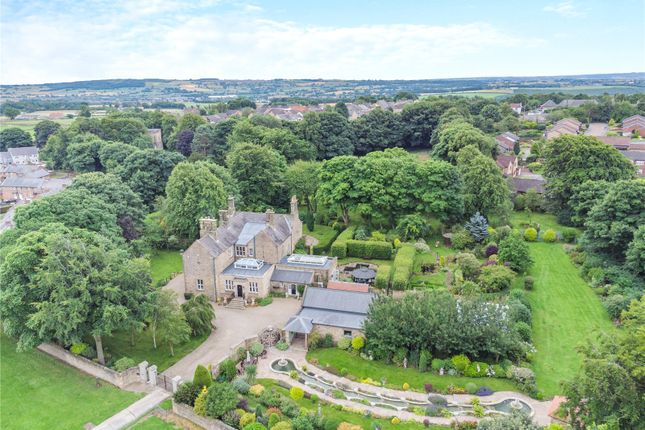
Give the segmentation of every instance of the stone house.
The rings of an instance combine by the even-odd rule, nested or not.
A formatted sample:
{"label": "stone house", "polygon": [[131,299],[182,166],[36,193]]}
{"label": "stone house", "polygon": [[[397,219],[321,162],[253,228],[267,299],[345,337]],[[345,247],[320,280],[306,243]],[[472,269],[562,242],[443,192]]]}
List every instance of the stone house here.
{"label": "stone house", "polygon": [[299,313],[290,318],[284,328],[286,341],[290,343],[302,338],[307,349],[309,336],[313,333],[317,333],[322,336],[330,334],[335,342],[344,337],[352,337],[364,334],[363,325],[371,303],[376,298],[375,294],[367,292],[350,291],[328,288],[307,287],[302,300],[302,307]]}
{"label": "stone house", "polygon": [[30,147],[23,147],[9,148],[8,152],[12,159],[13,164],[39,164],[39,152],[37,147],[32,146]]}
{"label": "stone house", "polygon": [[242,306],[272,293],[299,296],[300,286],[326,283],[336,270],[336,259],[328,257],[291,254],[302,235],[302,223],[299,217],[297,199],[293,196],[288,214],[276,214],[270,209],[263,213],[236,211],[234,199],[229,197],[228,209],[219,211],[218,219],[200,219],[200,237],[182,254],[185,292],[195,294],[206,294],[213,301],[227,301],[235,299],[237,304]]}
{"label": "stone house", "polygon": [[513,133],[509,131],[496,136],[496,141],[499,149],[501,153],[514,152],[515,144],[520,141],[520,137]]}
{"label": "stone house", "polygon": [[17,200],[20,201],[28,201],[32,200],[42,192],[43,180],[38,178],[30,178],[15,176],[7,177],[0,185],[0,196],[3,201]]}

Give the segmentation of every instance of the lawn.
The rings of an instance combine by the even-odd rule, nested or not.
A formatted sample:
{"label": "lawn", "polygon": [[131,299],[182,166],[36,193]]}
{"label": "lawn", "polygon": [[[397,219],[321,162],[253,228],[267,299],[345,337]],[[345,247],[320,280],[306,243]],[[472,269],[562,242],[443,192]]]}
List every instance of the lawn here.
{"label": "lawn", "polygon": [[309,230],[305,224],[303,227],[303,233],[318,239],[319,243],[316,248],[321,248],[322,250],[315,253],[326,253],[337,236],[338,232],[333,228],[325,225],[315,224],[313,232]]}
{"label": "lawn", "polygon": [[161,344],[157,339],[157,349],[153,348],[152,336],[148,330],[135,334],[135,339],[134,346],[131,346],[129,332],[116,332],[113,336],[104,338],[104,348],[113,358],[117,359],[125,356],[133,359],[137,364],[145,360],[152,364],[157,365],[159,373],[164,371],[200,345],[208,336],[191,337],[188,342],[183,344],[174,346],[174,356],[170,356],[170,348],[165,344]]}
{"label": "lawn", "polygon": [[[393,425],[390,420],[382,419],[367,418],[355,413],[337,410],[329,405],[321,405],[321,411],[324,417],[329,418],[333,418],[354,424],[361,425],[364,430],[374,430],[374,424],[378,423],[378,427],[384,430],[420,430],[424,429],[435,430],[440,430],[449,429],[449,427],[434,425],[425,428],[422,423],[410,421],[403,421],[397,425]],[[289,397],[289,391],[286,389],[276,384],[276,381],[269,379],[259,379],[258,382],[268,388],[274,387],[276,391],[285,396]],[[311,411],[316,411],[318,406],[317,404],[308,399],[304,398],[296,402],[301,408],[305,408]],[[312,389],[311,393],[316,393]],[[394,410],[391,415],[395,415]],[[253,401],[248,404],[252,405]]]}
{"label": "lawn", "polygon": [[179,429],[179,427],[167,422],[156,416],[149,416],[136,424],[132,427],[129,428],[132,430],[172,430]]}
{"label": "lawn", "polygon": [[537,223],[541,225],[541,230],[552,229],[556,231],[561,231],[564,227],[558,223],[555,215],[543,213],[538,213],[534,212],[529,214],[523,211],[514,211],[511,216],[511,220],[510,221],[513,227],[522,230],[530,223]]}
{"label": "lawn", "polygon": [[471,378],[445,375],[441,376],[431,372],[421,372],[412,368],[405,369],[379,362],[361,359],[352,353],[335,348],[328,348],[311,351],[306,355],[308,360],[314,359],[318,360],[318,366],[322,368],[330,365],[338,370],[345,368],[352,375],[360,379],[370,378],[377,381],[384,377],[386,378],[386,386],[400,390],[406,381],[414,391],[424,391],[424,383],[432,383],[436,391],[443,391],[451,384],[463,387],[467,382],[472,382],[479,386],[486,385],[496,391],[518,391],[513,383],[505,379],[485,378]]}
{"label": "lawn", "polygon": [[150,256],[151,275],[152,277],[153,285],[159,281],[168,279],[174,273],[181,273],[183,269],[181,253],[175,250],[154,250]]}
{"label": "lawn", "polygon": [[534,290],[528,295],[533,311],[533,341],[537,350],[533,365],[539,389],[549,396],[561,393],[560,382],[574,377],[581,366],[581,358],[576,351],[576,346],[590,339],[596,338],[600,332],[612,332],[616,330],[609,319],[603,306],[593,291],[580,277],[577,269],[559,244],[531,243],[529,245],[535,263],[530,272],[535,281]]}
{"label": "lawn", "polygon": [[36,350],[20,353],[16,352],[15,342],[4,336],[0,336],[0,420],[2,429],[82,429],[87,422],[98,424],[140,398],[140,394],[120,390],[104,382],[97,387],[95,378],[78,371]]}

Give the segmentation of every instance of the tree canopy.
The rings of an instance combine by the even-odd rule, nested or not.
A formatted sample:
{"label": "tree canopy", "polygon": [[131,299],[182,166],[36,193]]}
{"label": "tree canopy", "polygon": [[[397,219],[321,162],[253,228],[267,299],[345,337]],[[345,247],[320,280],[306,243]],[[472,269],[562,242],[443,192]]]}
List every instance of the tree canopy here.
{"label": "tree canopy", "polygon": [[341,114],[335,111],[326,111],[324,112],[310,112],[306,114],[300,125],[300,128],[304,139],[314,145],[317,150],[318,158],[322,160],[341,155],[351,155],[354,151],[354,146],[348,120]]}
{"label": "tree canopy", "polygon": [[30,134],[22,129],[15,127],[10,127],[0,130],[0,151],[6,151],[10,148],[32,146],[33,142]]}

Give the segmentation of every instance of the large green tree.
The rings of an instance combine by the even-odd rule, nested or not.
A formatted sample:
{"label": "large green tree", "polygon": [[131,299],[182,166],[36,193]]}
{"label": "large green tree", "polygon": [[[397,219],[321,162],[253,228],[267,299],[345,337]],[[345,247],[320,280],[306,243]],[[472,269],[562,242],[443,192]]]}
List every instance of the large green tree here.
{"label": "large green tree", "polygon": [[231,174],[237,181],[241,194],[246,206],[253,209],[261,209],[268,206],[280,207],[286,204],[284,177],[286,169],[286,161],[282,155],[272,148],[248,143],[236,144],[227,156],[227,165]]}
{"label": "large green tree", "polygon": [[306,206],[307,210],[311,213],[315,213],[317,208],[317,202],[315,197],[319,186],[319,178],[321,163],[313,161],[297,161],[287,167],[285,174],[285,182],[289,191],[289,195],[296,195],[299,201]]}
{"label": "large green tree", "polygon": [[218,210],[225,207],[227,198],[222,181],[210,170],[208,162],[199,161],[195,163],[183,162],[178,164],[173,170],[166,185],[166,198],[164,202],[163,214],[166,224],[172,233],[190,240],[197,238],[199,231],[199,219],[205,217],[217,218]]}
{"label": "large green tree", "polygon": [[265,129],[260,144],[268,146],[276,150],[283,155],[288,162],[292,162],[296,160],[315,160],[317,156],[317,151],[313,144],[305,140],[299,138],[287,128],[275,128],[271,129]]}
{"label": "large green tree", "polygon": [[490,157],[483,154],[474,146],[470,145],[460,150],[457,156],[457,167],[462,181],[465,210],[466,214],[478,212],[488,218],[492,215],[504,218],[508,216],[512,207],[510,190],[507,183],[495,161]]}
{"label": "large green tree", "polygon": [[7,151],[8,148],[23,147],[32,146],[33,142],[30,134],[27,132],[17,127],[9,127],[4,129],[0,130],[0,151]]}
{"label": "large green tree", "polygon": [[355,146],[355,153],[360,155],[389,148],[403,146],[403,126],[400,115],[388,110],[377,108],[358,118],[350,123],[353,131]]}
{"label": "large green tree", "polygon": [[151,207],[157,197],[163,194],[168,179],[173,169],[180,162],[185,158],[180,154],[175,152],[147,149],[133,152],[124,160],[121,165],[114,169],[114,173],[120,177],[135,192],[139,194],[145,204]]}
{"label": "large green tree", "polygon": [[355,188],[354,183],[356,177],[354,173],[358,158],[354,156],[339,156],[323,162],[320,169],[319,183],[320,183],[317,193],[317,198],[320,203],[332,209],[340,212],[344,223],[349,225],[349,210],[354,207],[358,202],[358,193]]}
{"label": "large green tree", "polygon": [[437,127],[440,117],[445,111],[451,107],[451,102],[441,98],[434,98],[413,103],[406,105],[401,114],[401,119],[404,129],[404,138],[405,146],[409,148],[429,147],[433,130]]}
{"label": "large green tree", "polygon": [[609,182],[602,180],[595,181],[591,180],[583,183],[573,188],[573,192],[569,202],[571,209],[571,222],[577,226],[582,226],[587,218],[589,213],[595,204],[605,196],[610,189],[612,184]]}
{"label": "large green tree", "polygon": [[484,134],[483,132],[464,120],[456,120],[441,126],[438,130],[437,141],[436,145],[432,147],[432,157],[441,159],[455,163],[458,154],[460,150],[469,145],[477,147],[481,153],[488,156],[492,155],[496,145],[495,140],[491,137]]}
{"label": "large green tree", "polygon": [[351,155],[354,151],[354,146],[348,120],[341,114],[335,111],[326,111],[324,112],[310,112],[305,115],[300,127],[303,137],[316,147],[319,159],[323,160],[342,155]]}
{"label": "large green tree", "polygon": [[570,221],[571,211],[570,201],[575,187],[589,180],[603,180],[611,182],[627,179],[634,177],[634,167],[631,162],[616,149],[591,136],[577,136],[566,135],[549,141],[543,151],[544,163],[544,174],[547,180],[547,195],[564,221]]}
{"label": "large green tree", "polygon": [[202,154],[210,157],[218,164],[225,164],[225,157],[230,147],[227,140],[238,120],[237,118],[231,118],[215,124],[208,124],[200,125],[195,131],[192,143],[192,152]]}
{"label": "large green tree", "polygon": [[593,206],[585,223],[586,228],[583,238],[584,244],[595,251],[604,253],[620,260],[624,259],[627,248],[634,237],[634,233],[640,226],[645,225],[645,179],[637,179],[633,180],[616,182],[607,194]]}
{"label": "large green tree", "polygon": [[70,229],[60,224],[48,224],[38,230],[25,234],[11,247],[0,267],[0,311],[3,316],[3,328],[7,334],[18,339],[18,349],[24,349],[34,347],[43,342],[52,341],[67,345],[81,341],[90,335],[94,338],[99,362],[104,363],[102,339],[117,330],[131,328],[134,321],[142,319],[149,302],[148,298],[151,291],[148,261],[134,258],[125,251],[116,248],[111,241],[98,234],[80,229]]}
{"label": "large green tree", "polygon": [[636,275],[645,280],[645,224],[643,224],[635,231],[633,238],[628,247],[626,254],[626,267]]}
{"label": "large green tree", "polygon": [[44,147],[49,137],[61,128],[60,124],[53,121],[48,120],[44,120],[37,123],[34,128],[36,146],[40,148]]}

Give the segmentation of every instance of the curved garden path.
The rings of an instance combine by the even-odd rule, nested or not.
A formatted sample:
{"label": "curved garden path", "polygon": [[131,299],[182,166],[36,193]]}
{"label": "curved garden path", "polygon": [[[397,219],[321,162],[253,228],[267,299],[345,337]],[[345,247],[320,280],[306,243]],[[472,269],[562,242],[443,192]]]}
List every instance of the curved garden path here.
{"label": "curved garden path", "polygon": [[[257,371],[257,377],[280,380],[292,386],[298,386],[307,392],[314,393],[328,402],[339,404],[358,411],[368,411],[378,416],[387,417],[397,416],[401,419],[422,422],[427,419],[430,423],[450,426],[451,421],[478,421],[476,417],[468,416],[448,418],[420,416],[408,411],[394,411],[389,409],[366,405],[349,400],[337,399],[325,394],[316,391],[284,374],[274,372],[270,367],[271,363],[276,359],[284,357],[290,359],[300,368],[304,365],[327,380],[341,383],[352,388],[360,388],[365,391],[377,393],[396,398],[407,398],[420,401],[427,401],[427,394],[411,391],[402,391],[355,382],[345,378],[334,375],[319,368],[306,361],[306,355],[304,351],[292,348],[286,351],[280,351],[274,348],[270,348],[266,357],[258,362]],[[537,424],[547,425],[552,422],[547,412],[551,401],[538,401],[520,393],[509,391],[496,392],[482,400],[487,403],[496,403],[510,397],[519,399],[530,405],[534,412],[533,419]],[[451,403],[466,404],[475,396],[465,395],[444,395]]]}

